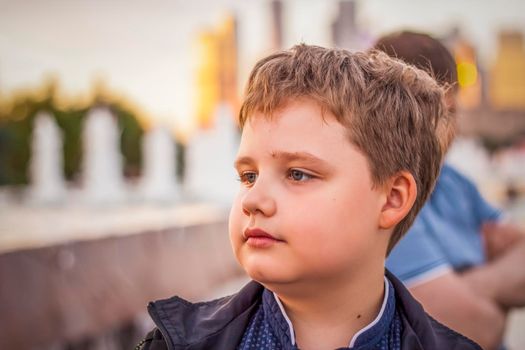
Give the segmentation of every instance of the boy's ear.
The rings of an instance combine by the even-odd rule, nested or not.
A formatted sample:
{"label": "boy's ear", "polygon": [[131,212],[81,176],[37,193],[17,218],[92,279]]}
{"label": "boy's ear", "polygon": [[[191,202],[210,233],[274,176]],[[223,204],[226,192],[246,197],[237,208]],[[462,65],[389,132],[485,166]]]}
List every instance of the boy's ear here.
{"label": "boy's ear", "polygon": [[400,222],[408,213],[412,207],[416,199],[417,193],[417,186],[414,177],[407,171],[402,171],[390,178],[384,186],[386,198],[385,202],[380,213],[379,226],[382,229],[388,229],[392,228]]}

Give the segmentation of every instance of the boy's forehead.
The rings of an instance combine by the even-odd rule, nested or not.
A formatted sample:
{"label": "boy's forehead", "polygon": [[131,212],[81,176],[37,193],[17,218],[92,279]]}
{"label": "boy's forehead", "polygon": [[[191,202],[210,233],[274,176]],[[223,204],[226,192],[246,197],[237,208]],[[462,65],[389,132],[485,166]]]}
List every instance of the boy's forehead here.
{"label": "boy's forehead", "polygon": [[255,114],[252,118],[248,119],[242,131],[240,149],[264,146],[266,153],[273,158],[283,158],[282,155],[292,154],[301,152],[305,153],[316,154],[320,151],[331,152],[330,150],[340,146],[355,148],[355,146],[352,142],[347,129],[343,126],[334,118],[327,119],[317,115],[313,116],[300,113],[302,111],[298,111],[294,114],[285,113],[277,114],[271,118],[259,113]]}
{"label": "boy's forehead", "polygon": [[309,103],[291,103],[271,117],[260,112],[253,113],[246,122],[243,128],[239,155],[249,152],[256,152],[275,159],[301,159],[305,160],[312,159],[309,155],[319,158],[334,157],[334,152],[341,151],[341,147],[356,149],[348,136],[347,129],[336,120],[331,114],[322,116],[320,105]]}

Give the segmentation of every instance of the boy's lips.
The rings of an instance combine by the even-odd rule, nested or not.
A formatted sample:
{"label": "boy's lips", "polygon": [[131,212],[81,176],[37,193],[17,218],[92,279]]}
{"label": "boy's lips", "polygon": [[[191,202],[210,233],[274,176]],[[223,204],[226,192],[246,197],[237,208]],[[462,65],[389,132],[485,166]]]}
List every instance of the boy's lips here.
{"label": "boy's lips", "polygon": [[246,228],[243,235],[245,239],[252,238],[259,238],[257,237],[264,238],[268,238],[276,240],[278,240],[278,239],[274,237],[274,236],[259,228]]}
{"label": "boy's lips", "polygon": [[263,230],[258,228],[247,228],[244,232],[243,236],[247,244],[255,248],[265,248],[279,242],[285,242],[282,240],[277,238]]}

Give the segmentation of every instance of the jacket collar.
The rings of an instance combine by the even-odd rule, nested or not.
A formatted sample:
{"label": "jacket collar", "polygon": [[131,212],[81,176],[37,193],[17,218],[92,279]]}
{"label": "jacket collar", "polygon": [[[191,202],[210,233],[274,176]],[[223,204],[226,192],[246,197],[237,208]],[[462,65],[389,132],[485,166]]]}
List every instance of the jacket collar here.
{"label": "jacket collar", "polygon": [[[148,306],[148,312],[161,332],[167,344],[169,350],[226,349],[233,349],[238,345],[251,318],[261,303],[264,287],[256,282],[251,281],[235,295],[230,296],[203,303],[192,303],[177,297],[151,302]],[[386,275],[394,287],[396,298],[396,307],[399,312],[403,323],[402,350],[429,350],[452,349],[459,344],[465,349],[481,349],[477,344],[442,325],[426,314],[421,304],[414,299],[406,288],[396,277],[386,270]]]}
{"label": "jacket collar", "polygon": [[208,349],[212,348],[223,349],[234,349],[242,338],[244,330],[260,303],[264,287],[256,282],[251,281],[236,294],[208,302],[198,303],[191,303],[178,297],[174,297],[149,303],[148,312],[161,332],[167,344],[169,350],[188,349]]}

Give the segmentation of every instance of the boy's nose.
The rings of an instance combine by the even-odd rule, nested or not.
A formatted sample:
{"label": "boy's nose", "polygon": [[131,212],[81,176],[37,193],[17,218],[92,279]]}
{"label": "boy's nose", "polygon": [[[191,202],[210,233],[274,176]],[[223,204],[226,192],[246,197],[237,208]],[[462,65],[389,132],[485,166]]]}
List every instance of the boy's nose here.
{"label": "boy's nose", "polygon": [[271,194],[271,188],[270,188],[262,182],[260,177],[253,186],[247,190],[242,200],[242,209],[244,214],[248,216],[259,214],[268,217],[274,215],[277,209],[275,200]]}

